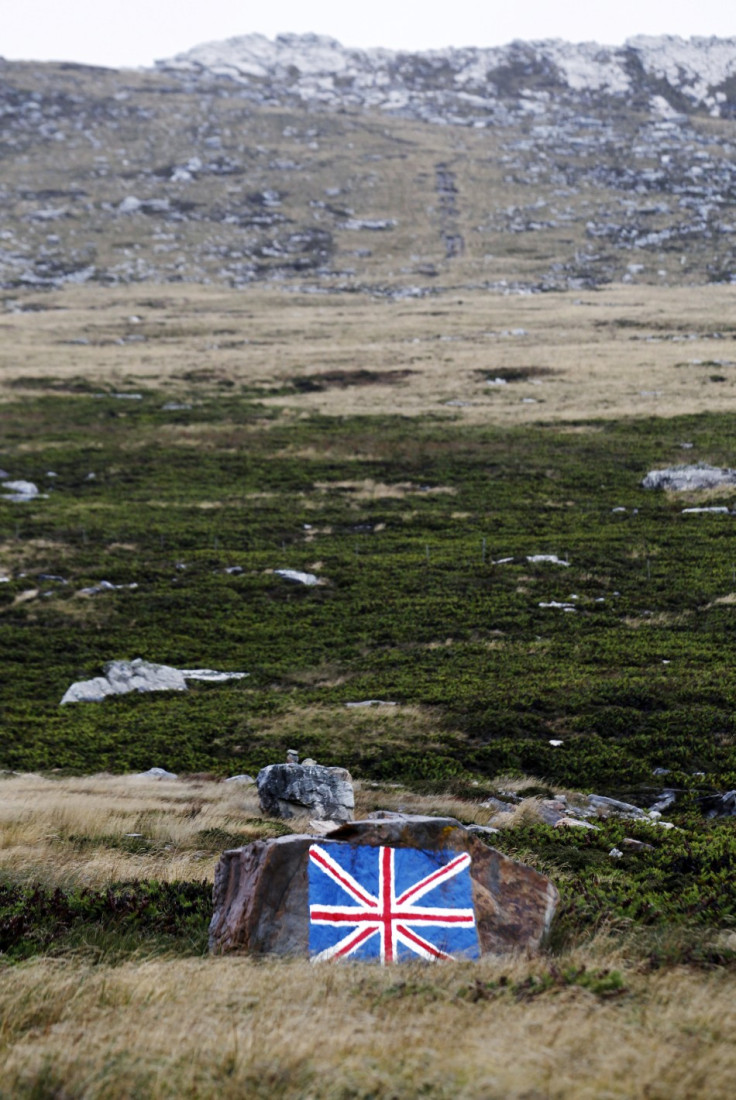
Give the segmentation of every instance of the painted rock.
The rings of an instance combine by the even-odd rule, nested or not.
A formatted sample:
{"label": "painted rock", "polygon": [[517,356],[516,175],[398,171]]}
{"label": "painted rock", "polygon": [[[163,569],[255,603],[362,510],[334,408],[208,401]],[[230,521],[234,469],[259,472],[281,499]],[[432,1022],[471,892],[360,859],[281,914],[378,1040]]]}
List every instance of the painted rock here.
{"label": "painted rock", "polygon": [[341,957],[389,962],[420,958],[468,957],[538,948],[551,922],[559,898],[556,888],[545,876],[489,847],[454,819],[400,815],[348,823],[321,837],[299,835],[258,842],[224,853],[216,869],[210,951],[309,956],[324,959]]}

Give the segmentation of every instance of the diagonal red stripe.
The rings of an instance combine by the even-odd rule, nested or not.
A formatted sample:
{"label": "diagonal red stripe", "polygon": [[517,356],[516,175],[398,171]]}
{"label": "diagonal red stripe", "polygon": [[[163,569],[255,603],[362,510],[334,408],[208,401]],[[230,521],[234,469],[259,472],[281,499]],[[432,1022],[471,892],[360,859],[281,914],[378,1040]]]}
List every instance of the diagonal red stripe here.
{"label": "diagonal red stripe", "polygon": [[428,941],[415,934],[407,927],[403,925],[398,925],[397,931],[410,940],[437,958],[451,958],[451,956],[439,949]]}

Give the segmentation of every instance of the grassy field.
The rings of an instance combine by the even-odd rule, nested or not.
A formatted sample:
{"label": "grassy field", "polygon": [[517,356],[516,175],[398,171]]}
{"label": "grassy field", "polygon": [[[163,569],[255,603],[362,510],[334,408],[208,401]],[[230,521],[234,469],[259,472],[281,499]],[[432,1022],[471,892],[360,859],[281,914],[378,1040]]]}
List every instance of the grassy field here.
{"label": "grassy field", "polygon": [[[4,658],[0,739],[0,1096],[87,1097],[238,1095],[298,1097],[726,1097],[733,1078],[735,819],[705,819],[700,799],[736,787],[736,681],[730,655],[736,587],[730,513],[682,513],[687,506],[736,506],[736,490],[684,495],[643,491],[646,471],[681,461],[733,466],[733,288],[721,287],[522,297],[472,294],[409,302],[167,285],[17,295],[0,321],[0,465],[10,480],[31,479],[43,494],[27,504],[0,500],[0,642]],[[262,817],[252,792],[220,780],[280,760],[291,745],[322,763],[349,766],[357,782],[358,812],[401,807],[488,824],[483,798],[513,789],[523,800],[493,842],[553,877],[563,898],[543,955],[388,972],[204,957],[213,867],[222,849],[286,829]],[[207,667],[250,674],[227,684],[192,684],[187,692],[58,705],[72,681],[99,675],[106,660],[139,657],[184,668]],[[671,828],[609,821],[594,833],[541,824],[538,798],[593,790],[650,805],[664,786],[678,790]],[[155,764],[181,774],[180,780],[152,784],[133,777]],[[309,570],[323,582],[310,588],[289,584],[273,571]],[[627,837],[647,844],[616,861],[608,854]],[[392,707],[347,707],[373,697]],[[88,594],[102,579],[120,587]]]}

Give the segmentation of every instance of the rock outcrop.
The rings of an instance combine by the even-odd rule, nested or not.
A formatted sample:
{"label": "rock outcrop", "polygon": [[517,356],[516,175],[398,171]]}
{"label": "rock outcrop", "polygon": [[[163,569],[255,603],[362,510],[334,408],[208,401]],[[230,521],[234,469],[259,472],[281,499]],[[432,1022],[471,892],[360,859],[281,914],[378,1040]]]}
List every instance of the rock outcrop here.
{"label": "rock outcrop", "polygon": [[430,121],[464,122],[471,116],[492,114],[499,104],[523,93],[543,101],[552,97],[587,108],[592,96],[642,104],[666,118],[687,110],[703,110],[716,117],[730,117],[733,105],[732,79],[736,73],[736,40],[698,37],[687,40],[674,36],[635,36],[619,47],[590,43],[569,43],[557,39],[526,42],[516,41],[497,47],[448,48],[417,52],[345,47],[331,37],[314,34],[279,34],[273,41],[258,33],[202,44],[155,65],[162,71],[196,77],[227,77],[264,98],[282,96],[313,104],[380,109]]}
{"label": "rock outcrop", "polygon": [[61,699],[61,704],[76,702],[98,702],[109,696],[124,694],[130,692],[187,691],[187,680],[199,680],[207,682],[220,682],[231,679],[241,679],[249,674],[241,672],[224,673],[206,669],[194,669],[180,670],[170,666],[157,664],[138,658],[131,661],[121,660],[110,661],[104,667],[106,675],[88,680],[73,683]]}
{"label": "rock outcrop", "polygon": [[[468,905],[473,920],[467,918],[468,909],[457,909],[471,929],[475,949],[464,952],[472,956],[538,948],[551,923],[559,896],[550,879],[486,845],[454,819],[394,815],[384,818],[347,823],[323,837],[300,835],[256,842],[224,853],[215,872],[214,911],[210,927],[210,949],[215,953],[236,952],[329,957],[341,952],[320,951],[315,943],[315,924],[320,924],[321,910],[315,910],[315,881],[319,886],[322,864],[332,863],[346,883],[340,899],[349,912],[340,936],[362,927],[366,944],[372,939],[374,957],[381,957],[375,946],[389,923],[407,931],[408,943],[416,922],[419,942],[433,941],[432,914],[438,905]],[[436,869],[429,877],[447,882],[455,865],[470,877],[463,884],[457,875],[457,894],[448,897],[426,880],[420,890],[407,880],[398,883],[389,901],[384,902],[379,884],[380,870],[358,882],[341,870],[355,865],[357,852],[367,867],[396,860],[399,868],[408,857]],[[425,923],[404,914],[394,919],[393,909],[402,905],[399,890],[404,890],[404,907],[420,901]],[[396,951],[393,957],[435,957],[418,943],[416,953],[409,947]],[[363,903],[369,910],[352,923],[349,918]],[[355,957],[361,957],[361,945],[355,947]],[[364,957],[371,957],[368,945]]]}
{"label": "rock outcrop", "polygon": [[344,822],[352,820],[354,808],[354,794],[350,775],[347,769],[317,765],[301,765],[297,763],[272,764],[261,770],[257,777],[257,785],[262,811],[269,815],[287,819],[299,814],[306,814],[317,820],[326,819]]}

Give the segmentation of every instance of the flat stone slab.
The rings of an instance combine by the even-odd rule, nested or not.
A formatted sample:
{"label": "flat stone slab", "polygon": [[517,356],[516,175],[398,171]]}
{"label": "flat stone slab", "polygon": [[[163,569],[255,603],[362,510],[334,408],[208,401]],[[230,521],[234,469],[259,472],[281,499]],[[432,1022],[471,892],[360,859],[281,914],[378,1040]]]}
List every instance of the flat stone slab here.
{"label": "flat stone slab", "polygon": [[551,923],[560,895],[551,880],[488,846],[452,818],[406,816],[349,822],[321,837],[298,835],[257,842],[224,853],[216,869],[210,935],[210,951],[303,956],[325,959],[341,957],[390,962],[413,958],[468,957],[538,948]]}

